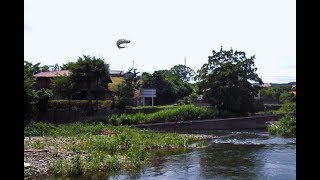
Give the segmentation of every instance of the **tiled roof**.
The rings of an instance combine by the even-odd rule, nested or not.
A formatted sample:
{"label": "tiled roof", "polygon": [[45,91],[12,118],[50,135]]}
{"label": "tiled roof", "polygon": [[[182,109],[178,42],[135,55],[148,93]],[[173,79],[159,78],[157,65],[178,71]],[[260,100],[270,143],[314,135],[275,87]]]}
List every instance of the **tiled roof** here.
{"label": "tiled roof", "polygon": [[123,73],[123,71],[119,70],[109,70],[109,74],[112,75],[117,74],[122,75]]}
{"label": "tiled roof", "polygon": [[66,70],[62,70],[60,71],[55,71],[41,72],[34,75],[34,77],[54,77],[62,75],[69,75],[70,73],[70,71]]}
{"label": "tiled roof", "polygon": [[272,86],[271,83],[265,83],[261,86],[264,87],[271,87]]}

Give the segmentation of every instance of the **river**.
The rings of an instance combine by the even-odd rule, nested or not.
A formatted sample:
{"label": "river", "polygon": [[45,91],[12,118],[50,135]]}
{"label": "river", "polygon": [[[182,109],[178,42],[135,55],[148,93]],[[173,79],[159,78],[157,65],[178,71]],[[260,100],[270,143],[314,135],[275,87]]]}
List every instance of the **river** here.
{"label": "river", "polygon": [[273,136],[264,131],[249,130],[251,131],[214,131],[205,133],[213,135],[213,138],[208,140],[210,144],[203,148],[192,147],[192,150],[187,152],[173,155],[159,156],[154,157],[150,165],[135,172],[125,172],[121,171],[116,174],[103,178],[106,179],[144,179],[142,180],[155,179],[163,180],[170,179],[218,179],[280,179],[291,180],[296,178],[296,139],[292,137],[288,138]]}

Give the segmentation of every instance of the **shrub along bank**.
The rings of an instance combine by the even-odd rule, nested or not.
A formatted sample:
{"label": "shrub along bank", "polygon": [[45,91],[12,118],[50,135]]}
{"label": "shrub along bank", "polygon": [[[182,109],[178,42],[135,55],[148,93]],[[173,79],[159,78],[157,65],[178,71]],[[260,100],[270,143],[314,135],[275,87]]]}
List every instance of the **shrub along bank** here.
{"label": "shrub along bank", "polygon": [[171,122],[178,121],[197,120],[208,119],[218,117],[221,113],[216,109],[212,108],[200,107],[192,105],[184,105],[182,106],[177,106],[177,108],[166,109],[153,113],[146,114],[142,113],[131,114],[113,115],[108,118],[107,122],[116,125],[130,125],[144,123],[148,123]]}

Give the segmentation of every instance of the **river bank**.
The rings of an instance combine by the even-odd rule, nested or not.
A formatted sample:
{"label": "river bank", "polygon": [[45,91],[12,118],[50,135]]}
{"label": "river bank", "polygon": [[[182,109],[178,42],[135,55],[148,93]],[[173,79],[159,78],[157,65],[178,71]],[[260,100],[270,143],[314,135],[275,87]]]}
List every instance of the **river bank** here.
{"label": "river bank", "polygon": [[[213,136],[203,135],[178,134],[172,133],[164,133],[141,130],[125,126],[114,126],[99,124],[74,124],[54,126],[49,124],[42,123],[35,124],[30,127],[26,128],[25,134],[28,135],[24,140],[24,149],[25,147],[24,158],[25,162],[28,167],[25,167],[25,178],[31,177],[34,178],[46,174],[58,175],[67,177],[72,176],[87,174],[97,171],[105,171],[110,172],[122,169],[132,169],[150,163],[151,152],[155,150],[165,150],[169,152],[187,151],[189,147],[197,142],[200,142]],[[203,146],[203,143],[199,143],[199,146]]]}

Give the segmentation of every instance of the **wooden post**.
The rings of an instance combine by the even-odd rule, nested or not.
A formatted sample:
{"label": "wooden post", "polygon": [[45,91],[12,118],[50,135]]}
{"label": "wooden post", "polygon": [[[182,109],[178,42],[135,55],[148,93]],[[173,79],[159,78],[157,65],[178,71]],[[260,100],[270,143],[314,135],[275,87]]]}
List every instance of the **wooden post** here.
{"label": "wooden post", "polygon": [[152,96],[152,106],[154,106],[154,98]]}

